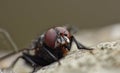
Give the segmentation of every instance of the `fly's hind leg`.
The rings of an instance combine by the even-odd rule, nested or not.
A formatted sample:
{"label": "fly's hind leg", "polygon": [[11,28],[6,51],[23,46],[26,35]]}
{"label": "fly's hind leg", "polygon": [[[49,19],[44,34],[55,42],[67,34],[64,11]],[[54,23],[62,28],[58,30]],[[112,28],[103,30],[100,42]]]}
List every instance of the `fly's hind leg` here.
{"label": "fly's hind leg", "polygon": [[15,65],[20,58],[22,58],[22,56],[21,56],[17,57],[17,59],[8,67],[10,68],[14,68]]}
{"label": "fly's hind leg", "polygon": [[12,71],[15,65],[20,58],[22,58],[22,56],[21,56],[17,57],[17,58],[9,67],[1,69],[2,71],[6,70],[4,71]]}
{"label": "fly's hind leg", "polygon": [[23,55],[18,57],[17,58],[8,68],[3,69],[3,70],[7,70],[5,69],[10,70],[11,69],[12,70],[15,66],[19,59],[22,59],[26,61],[26,63],[27,63],[33,67],[33,69],[32,73],[36,72],[38,70],[37,66],[38,68],[38,66],[34,61],[32,58],[34,57],[26,53],[23,53]]}

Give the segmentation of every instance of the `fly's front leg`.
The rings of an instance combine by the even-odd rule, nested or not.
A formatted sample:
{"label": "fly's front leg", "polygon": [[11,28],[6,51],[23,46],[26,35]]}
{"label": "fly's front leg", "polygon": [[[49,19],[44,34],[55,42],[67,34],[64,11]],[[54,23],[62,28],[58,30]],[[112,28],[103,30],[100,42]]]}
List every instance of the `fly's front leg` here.
{"label": "fly's front leg", "polygon": [[89,50],[94,50],[90,48],[88,48],[80,43],[80,42],[77,41],[73,35],[72,37],[72,41],[74,41],[78,49],[82,49]]}

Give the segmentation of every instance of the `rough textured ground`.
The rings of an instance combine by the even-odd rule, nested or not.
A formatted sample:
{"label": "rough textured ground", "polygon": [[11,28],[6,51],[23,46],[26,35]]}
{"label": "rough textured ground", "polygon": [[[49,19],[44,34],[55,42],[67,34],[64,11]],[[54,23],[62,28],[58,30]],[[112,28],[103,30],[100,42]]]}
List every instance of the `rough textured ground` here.
{"label": "rough textured ground", "polygon": [[[120,29],[117,28],[120,28],[120,27],[119,23],[118,25],[106,27],[101,29],[89,30],[82,31],[76,35],[76,38],[84,44],[90,47],[94,48],[94,50],[93,51],[79,50],[78,50],[74,44],[73,44],[71,52],[69,52],[67,56],[59,61],[62,63],[59,66],[57,62],[48,66],[42,68],[36,73],[119,73],[120,71],[120,32],[119,34]],[[22,61],[24,60],[20,60],[16,65],[14,69],[6,69],[2,71],[5,73],[9,73],[13,71],[15,73],[27,73],[31,71],[32,69],[24,64],[26,63]],[[20,55],[18,54],[16,55],[13,56],[15,57],[11,57],[6,59],[2,61],[0,61],[0,68],[6,67],[6,66],[10,65],[13,60],[18,56]]]}
{"label": "rough textured ground", "polygon": [[62,65],[59,66],[57,63],[51,65],[43,68],[36,73],[57,73],[55,72],[60,73],[119,73],[120,71],[120,41],[116,41],[118,42],[109,42],[98,44],[95,48],[94,46],[95,50],[91,51],[79,50],[81,51],[75,50],[70,52],[68,56],[67,56],[62,60],[61,61]]}

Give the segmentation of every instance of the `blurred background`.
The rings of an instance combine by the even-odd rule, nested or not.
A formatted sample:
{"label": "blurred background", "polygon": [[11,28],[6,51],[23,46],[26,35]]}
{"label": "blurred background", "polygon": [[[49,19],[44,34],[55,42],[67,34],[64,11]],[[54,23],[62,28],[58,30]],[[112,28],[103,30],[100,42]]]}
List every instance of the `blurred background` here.
{"label": "blurred background", "polygon": [[[12,38],[15,42],[19,48],[23,48],[28,46],[30,44],[31,40],[35,38],[39,35],[45,31],[49,28],[55,26],[67,24],[76,26],[77,27],[80,29],[96,29],[110,25],[112,25],[120,22],[120,0],[0,0],[0,28],[7,30],[10,34]],[[5,38],[4,35],[1,35],[0,37],[3,43],[2,46],[5,46],[1,48],[7,47],[6,48],[10,47],[10,45],[6,46],[7,41],[4,41]]]}

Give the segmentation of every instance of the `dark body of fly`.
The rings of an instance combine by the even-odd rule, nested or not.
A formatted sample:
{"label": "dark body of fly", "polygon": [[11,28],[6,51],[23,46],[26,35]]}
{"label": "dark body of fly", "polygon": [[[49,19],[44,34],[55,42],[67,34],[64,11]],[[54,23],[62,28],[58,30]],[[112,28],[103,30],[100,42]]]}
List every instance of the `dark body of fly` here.
{"label": "dark body of fly", "polygon": [[[33,47],[31,48],[25,49],[22,54],[22,55],[17,58],[12,64],[10,67],[14,67],[17,61],[21,58],[25,60],[27,64],[28,64],[34,68],[33,71],[33,72],[37,71],[38,66],[39,67],[42,67],[50,64],[57,61],[60,64],[59,60],[65,56],[66,56],[69,51],[71,50],[72,42],[76,42],[75,43],[78,49],[80,49],[93,50],[88,48],[87,48],[77,41],[73,35],[66,29],[68,28],[62,27],[55,27],[48,30],[48,31],[43,34],[37,39],[35,41],[33,44]],[[29,51],[34,51],[34,54],[33,55],[29,53],[31,52]]]}

